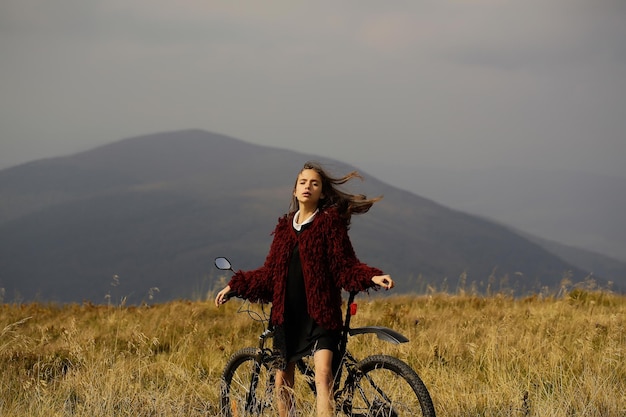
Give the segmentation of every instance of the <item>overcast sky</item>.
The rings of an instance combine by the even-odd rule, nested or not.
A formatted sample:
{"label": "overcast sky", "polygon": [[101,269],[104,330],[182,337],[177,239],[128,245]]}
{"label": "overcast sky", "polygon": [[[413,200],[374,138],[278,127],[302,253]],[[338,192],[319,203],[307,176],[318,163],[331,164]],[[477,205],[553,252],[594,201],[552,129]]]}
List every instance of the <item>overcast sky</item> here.
{"label": "overcast sky", "polygon": [[536,168],[577,169],[626,177],[626,0],[545,0],[293,1],[110,0],[1,0],[0,9],[0,169],[42,157],[62,155],[136,135],[195,127],[256,143],[337,158],[374,173],[385,181],[384,165],[468,168],[491,166],[520,166]]}

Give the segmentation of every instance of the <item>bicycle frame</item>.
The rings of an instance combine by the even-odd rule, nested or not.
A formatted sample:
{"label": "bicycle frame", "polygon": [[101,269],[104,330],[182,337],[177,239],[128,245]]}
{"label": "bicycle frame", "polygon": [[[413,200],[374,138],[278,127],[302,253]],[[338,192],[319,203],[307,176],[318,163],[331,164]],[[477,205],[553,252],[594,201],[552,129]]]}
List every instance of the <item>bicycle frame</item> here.
{"label": "bicycle frame", "polygon": [[[347,349],[348,336],[353,336],[363,334],[374,334],[380,339],[395,344],[405,343],[410,340],[400,333],[390,328],[379,326],[369,326],[354,328],[350,328],[350,324],[352,315],[352,308],[357,292],[350,292],[349,295],[343,329],[341,333],[338,356],[333,362],[333,369],[334,381],[333,390],[335,400],[339,399],[348,389],[352,389],[352,377],[355,373],[357,361],[350,353]],[[264,346],[267,339],[271,339],[274,335],[273,329],[267,328],[259,337],[257,365],[260,369],[261,363],[271,363],[274,354],[272,350]],[[314,371],[305,363],[303,359],[296,361],[296,367],[301,374],[307,377],[306,381],[311,390],[316,394],[316,388],[314,380]],[[348,372],[348,378],[345,382],[343,388],[339,388],[342,372],[345,367]],[[249,392],[255,392],[257,382],[253,377]],[[246,399],[249,408],[254,406],[250,403],[252,399]],[[258,375],[258,368],[255,373]],[[272,375],[272,385],[274,376]]]}
{"label": "bicycle frame", "polygon": [[[338,411],[351,416],[370,416],[372,411],[377,415],[414,415],[412,410],[409,414],[405,414],[404,401],[396,402],[396,393],[389,394],[385,382],[378,378],[376,369],[390,370],[392,375],[400,377],[414,393],[424,416],[435,417],[435,411],[428,391],[419,377],[407,364],[395,358],[384,355],[373,355],[358,361],[347,349],[348,337],[364,334],[374,334],[381,340],[395,344],[405,343],[410,340],[395,330],[380,326],[350,327],[351,318],[356,312],[355,298],[358,292],[350,291],[343,326],[341,330],[338,351],[333,357],[332,369],[334,378],[333,385],[333,397]],[[239,380],[240,386],[247,388],[242,410],[251,415],[259,415],[266,409],[271,409],[276,379],[277,362],[283,363],[271,347],[266,347],[266,340],[274,338],[274,329],[269,326],[269,317],[263,305],[260,313],[245,307],[251,303],[244,303],[238,311],[248,313],[253,320],[264,323],[264,331],[259,335],[257,348],[245,348],[235,354],[225,369],[225,376],[227,372],[235,372],[244,361],[251,360],[252,367],[250,379]],[[317,395],[314,369],[308,364],[310,360],[300,359],[295,364],[298,373],[304,376],[304,381],[314,395]],[[216,265],[220,269],[233,271],[230,262],[225,258],[216,258]],[[264,387],[264,394],[257,393],[257,388]],[[233,374],[228,373],[227,381],[229,385]],[[238,296],[230,292],[227,297]],[[261,382],[261,374],[264,379],[265,383]],[[353,411],[353,405],[358,409]],[[228,403],[221,406],[228,407]],[[397,403],[401,408],[396,408]],[[366,385],[361,384],[366,381]]]}

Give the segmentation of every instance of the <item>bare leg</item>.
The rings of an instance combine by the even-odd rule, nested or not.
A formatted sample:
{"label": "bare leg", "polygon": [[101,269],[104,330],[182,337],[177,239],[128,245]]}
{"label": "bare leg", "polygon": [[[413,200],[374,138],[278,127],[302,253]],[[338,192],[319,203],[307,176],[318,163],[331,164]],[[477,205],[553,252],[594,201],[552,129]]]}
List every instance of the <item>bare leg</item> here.
{"label": "bare leg", "polygon": [[317,394],[317,417],[330,417],[334,416],[334,408],[332,390],[333,381],[332,368],[333,351],[326,349],[315,351],[314,357],[315,375],[315,379]]}
{"label": "bare leg", "polygon": [[279,369],[276,374],[275,386],[277,395],[277,402],[280,417],[290,417],[295,416],[295,403],[293,397],[294,375],[295,367],[295,363],[289,363],[284,371]]}

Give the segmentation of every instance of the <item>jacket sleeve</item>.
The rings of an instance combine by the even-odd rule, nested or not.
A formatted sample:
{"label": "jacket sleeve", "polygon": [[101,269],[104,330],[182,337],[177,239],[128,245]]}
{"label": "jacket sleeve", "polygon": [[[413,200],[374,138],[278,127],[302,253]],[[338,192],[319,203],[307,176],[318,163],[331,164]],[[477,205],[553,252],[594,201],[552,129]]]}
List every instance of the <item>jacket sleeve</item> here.
{"label": "jacket sleeve", "polygon": [[280,240],[278,231],[282,222],[280,221],[273,233],[274,237],[268,254],[263,265],[259,268],[248,271],[237,271],[231,279],[229,283],[231,290],[236,293],[239,297],[255,302],[262,302],[267,303],[272,302],[273,296],[273,279],[272,279],[277,261],[279,241]]}
{"label": "jacket sleeve", "polygon": [[348,228],[346,222],[340,218],[337,212],[333,210],[329,214],[330,223],[327,232],[327,238],[329,262],[330,268],[338,284],[346,291],[364,291],[376,286],[371,279],[377,275],[382,275],[383,273],[380,269],[368,266],[367,264],[360,262],[355,253],[348,234]]}
{"label": "jacket sleeve", "polygon": [[271,289],[267,287],[267,272],[265,266],[258,269],[250,271],[237,271],[229,283],[232,292],[233,292],[239,297],[250,300],[252,302],[259,302],[266,303],[271,302]]}

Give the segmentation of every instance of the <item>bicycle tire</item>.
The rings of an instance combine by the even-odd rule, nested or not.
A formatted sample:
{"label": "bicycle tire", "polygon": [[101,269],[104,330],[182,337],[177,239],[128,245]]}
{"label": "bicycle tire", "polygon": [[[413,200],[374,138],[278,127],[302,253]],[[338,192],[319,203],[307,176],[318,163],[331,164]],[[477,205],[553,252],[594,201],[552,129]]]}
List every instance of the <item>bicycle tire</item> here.
{"label": "bicycle tire", "polygon": [[222,416],[227,417],[260,416],[274,416],[278,413],[273,406],[273,393],[274,375],[267,363],[259,362],[259,348],[247,347],[236,352],[232,355],[224,369],[221,381],[220,407]]}
{"label": "bicycle tire", "polygon": [[366,358],[357,363],[357,374],[354,380],[354,387],[352,391],[351,408],[351,416],[374,417],[384,416],[409,417],[421,416],[426,417],[435,417],[435,411],[431,397],[425,385],[416,372],[404,362],[394,357],[385,355],[374,355]]}

